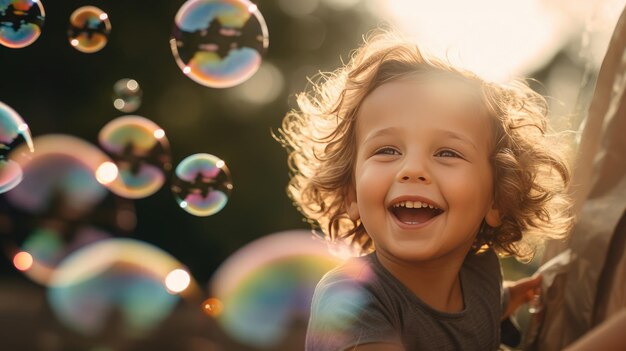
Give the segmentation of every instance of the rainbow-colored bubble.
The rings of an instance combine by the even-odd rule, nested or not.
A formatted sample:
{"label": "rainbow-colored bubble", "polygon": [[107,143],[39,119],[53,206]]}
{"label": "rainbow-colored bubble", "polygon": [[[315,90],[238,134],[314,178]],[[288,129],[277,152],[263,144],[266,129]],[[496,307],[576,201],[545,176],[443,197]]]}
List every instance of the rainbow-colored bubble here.
{"label": "rainbow-colored bubble", "polygon": [[[169,285],[180,286],[180,279],[176,282],[176,277],[187,271],[180,262],[164,251],[152,245],[137,240],[118,238],[103,240],[84,247],[68,256],[56,267],[50,281],[47,292],[48,300],[55,314],[65,326],[84,335],[91,336],[101,335],[114,323],[129,336],[135,337],[142,336],[149,332],[168,316],[178,302],[183,291],[194,287],[182,286],[181,292],[171,292]],[[119,318],[111,320],[111,312],[116,312]]]}
{"label": "rainbow-colored bubble", "polygon": [[22,154],[24,153],[29,154],[34,151],[34,147],[28,126],[17,112],[4,103],[0,102],[0,193],[6,192],[12,189],[20,183],[22,179],[22,168],[12,159],[16,156],[14,151],[21,145],[26,144],[27,148],[20,149],[17,153]]}
{"label": "rainbow-colored bubble", "polygon": [[305,324],[308,320],[313,293],[316,285],[323,275],[343,261],[331,255],[323,241],[314,239],[310,231],[302,230],[291,230],[268,235],[254,241],[243,247],[232,255],[217,269],[210,282],[208,299],[202,304],[202,312],[216,319],[226,332],[234,339],[244,344],[260,348],[271,348],[280,343],[288,334],[292,325],[297,322]]}
{"label": "rainbow-colored bubble", "polygon": [[130,113],[136,111],[141,105],[143,93],[139,84],[136,80],[125,78],[117,81],[113,87],[113,104],[116,109],[122,112]]}
{"label": "rainbow-colored bubble", "polygon": [[111,24],[107,13],[96,7],[92,6],[84,6],[75,10],[70,16],[68,30],[68,39],[71,46],[84,53],[93,53],[98,51],[105,47],[108,42],[111,29]]}
{"label": "rainbow-colored bubble", "polygon": [[[96,209],[109,192],[97,179],[97,172],[102,164],[110,163],[110,160],[104,152],[95,146],[77,137],[67,135],[53,134],[34,137],[33,142],[36,148],[34,153],[25,155],[21,153],[15,158],[15,162],[23,171],[23,181],[4,196],[11,208],[17,210],[10,220],[14,228],[15,244],[5,251],[10,255],[29,255],[31,262],[29,266],[20,265],[19,269],[32,280],[43,285],[47,285],[54,268],[68,253],[79,247],[104,238],[111,237],[109,233],[98,228],[102,225],[110,227],[116,219],[112,215],[104,218]],[[24,144],[16,149],[16,153],[28,147]],[[90,218],[98,218],[96,223]],[[28,216],[23,217],[20,212]]]}
{"label": "rainbow-colored bubble", "polygon": [[42,213],[51,210],[53,206],[57,207],[64,206],[64,213],[75,217],[92,209],[94,205],[100,202],[107,193],[106,188],[97,180],[97,172],[102,164],[110,163],[109,157],[97,147],[88,142],[74,136],[58,134],[41,135],[33,139],[33,143],[36,147],[35,153],[27,154],[19,152],[28,146],[24,145],[17,147],[15,160],[23,170],[24,176],[21,184],[6,195],[11,204],[18,208],[31,213]]}
{"label": "rainbow-colored bubble", "polygon": [[45,20],[45,12],[42,4],[40,0],[0,0],[0,44],[10,48],[22,48],[28,46],[38,39],[42,32],[42,28]]}
{"label": "rainbow-colored bubble", "polygon": [[170,44],[173,55],[178,65],[185,75],[202,85],[215,88],[227,88],[240,84],[252,76],[258,69],[269,42],[267,26],[263,17],[255,4],[247,0],[188,0],[181,6],[176,15]]}
{"label": "rainbow-colored bubble", "polygon": [[101,147],[110,155],[118,170],[119,176],[108,184],[109,189],[116,194],[123,197],[133,199],[142,198],[152,195],[161,188],[165,181],[166,177],[165,173],[171,170],[169,142],[163,129],[149,119],[134,115],[127,115],[115,119],[106,124],[99,133],[99,142]]}
{"label": "rainbow-colored bubble", "polygon": [[174,177],[171,188],[177,202],[182,209],[196,216],[209,216],[218,212],[224,208],[227,202],[233,187],[229,170],[224,161],[214,155],[203,153],[198,153],[187,157],[180,162],[175,170]]}

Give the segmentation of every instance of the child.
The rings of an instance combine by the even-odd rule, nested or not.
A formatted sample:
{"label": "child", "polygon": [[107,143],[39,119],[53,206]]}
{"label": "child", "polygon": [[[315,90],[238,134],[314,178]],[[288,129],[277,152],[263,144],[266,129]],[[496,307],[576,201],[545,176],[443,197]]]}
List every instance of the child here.
{"label": "child", "polygon": [[[403,41],[387,33],[378,33],[365,42],[348,63],[315,86],[312,95],[298,95],[299,112],[294,110],[284,118],[279,139],[289,151],[289,164],[293,173],[287,191],[303,214],[321,227],[330,242],[345,241],[364,253],[325,275],[316,287],[306,339],[306,350],[497,350],[500,344],[500,321],[504,314],[501,303],[502,279],[497,254],[522,256],[532,254],[524,239],[534,236],[554,237],[566,232],[570,224],[568,202],[563,193],[570,176],[559,146],[550,144],[546,133],[546,104],[543,98],[523,83],[503,86],[481,80],[478,76],[424,55],[414,44]],[[527,290],[510,297],[517,304],[524,302]]]}

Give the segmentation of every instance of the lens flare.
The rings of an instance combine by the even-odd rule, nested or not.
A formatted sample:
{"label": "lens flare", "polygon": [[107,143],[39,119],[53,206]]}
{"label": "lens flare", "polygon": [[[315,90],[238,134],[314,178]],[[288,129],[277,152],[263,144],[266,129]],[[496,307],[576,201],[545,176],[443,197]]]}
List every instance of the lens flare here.
{"label": "lens flare", "polygon": [[43,25],[45,20],[45,12],[41,1],[35,0],[2,0],[0,3],[0,44],[10,48],[22,48],[30,45],[38,39],[42,32]]}
{"label": "lens flare", "polygon": [[178,65],[184,74],[198,83],[208,87],[219,88],[227,88],[240,84],[252,76],[258,68],[269,43],[267,25],[257,6],[247,0],[189,0],[181,6],[176,15],[170,45],[174,57]]}
{"label": "lens flare", "polygon": [[[164,281],[170,273],[181,268],[182,264],[166,252],[154,246],[137,240],[117,238],[100,241],[76,251],[61,262],[54,272],[47,292],[48,300],[55,314],[64,325],[84,335],[93,336],[99,335],[113,323],[132,336],[141,336],[154,329],[175,307],[180,295],[172,294],[167,291]],[[110,318],[115,311],[117,319]]]}
{"label": "lens flare", "polygon": [[84,53],[93,53],[99,51],[106,46],[111,29],[111,24],[107,14],[99,8],[92,6],[84,6],[75,10],[71,15],[69,20],[68,35],[68,39],[72,47]]}
{"label": "lens flare", "polygon": [[298,319],[305,323],[308,319],[311,300],[315,286],[323,275],[342,261],[330,254],[325,243],[320,240],[314,240],[310,231],[296,230],[277,233],[263,237],[243,247],[227,259],[217,270],[211,279],[209,290],[211,298],[202,304],[203,313],[215,318],[229,335],[241,343],[257,347],[273,347],[283,339],[289,331],[289,326]]}
{"label": "lens flare", "polygon": [[[23,174],[21,166],[15,162],[14,158],[20,156],[24,157],[34,152],[34,147],[28,126],[17,112],[7,105],[0,101],[0,193],[6,192],[12,189],[22,181]],[[27,145],[27,148],[17,148],[23,144]]]}
{"label": "lens flare", "polygon": [[200,216],[209,216],[218,212],[224,208],[227,202],[233,187],[229,170],[224,161],[213,155],[204,153],[200,153],[189,156],[180,162],[175,170],[174,177],[171,188],[175,198],[181,208],[193,215]]}
{"label": "lens flare", "polygon": [[126,115],[115,119],[106,124],[99,133],[99,142],[101,146],[111,157],[119,172],[119,176],[107,185],[111,191],[120,196],[132,199],[142,198],[152,195],[161,188],[165,181],[166,177],[165,173],[171,170],[169,142],[162,128],[150,120],[140,116]]}

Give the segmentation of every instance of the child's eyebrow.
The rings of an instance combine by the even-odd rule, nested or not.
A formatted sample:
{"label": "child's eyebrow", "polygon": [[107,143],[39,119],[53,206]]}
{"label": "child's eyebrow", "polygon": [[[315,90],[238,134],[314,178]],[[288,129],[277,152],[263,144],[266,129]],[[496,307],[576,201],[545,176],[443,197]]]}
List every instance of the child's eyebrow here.
{"label": "child's eyebrow", "polygon": [[461,134],[456,133],[448,130],[443,130],[445,131],[441,131],[442,135],[445,137],[452,139],[458,140],[466,144],[467,144],[477,151],[478,151],[478,149],[476,145],[468,138]]}
{"label": "child's eyebrow", "polygon": [[387,127],[385,128],[379,129],[371,133],[365,138],[364,143],[366,143],[371,140],[376,138],[379,137],[387,135],[394,135],[398,133],[399,129],[400,128],[394,127]]}

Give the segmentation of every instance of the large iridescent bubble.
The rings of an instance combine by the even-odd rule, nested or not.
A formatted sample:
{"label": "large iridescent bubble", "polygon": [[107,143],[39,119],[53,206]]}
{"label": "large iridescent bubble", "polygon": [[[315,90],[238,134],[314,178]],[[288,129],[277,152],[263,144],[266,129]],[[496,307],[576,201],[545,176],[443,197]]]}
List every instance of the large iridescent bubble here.
{"label": "large iridescent bubble", "polygon": [[0,44],[10,48],[20,48],[28,46],[38,39],[41,34],[43,25],[45,20],[45,12],[42,4],[40,0],[0,0]]}
{"label": "large iridescent bubble", "polygon": [[13,160],[15,150],[21,145],[26,145],[27,147],[15,152],[21,154],[29,154],[33,152],[34,148],[30,133],[28,126],[17,112],[4,103],[0,102],[0,194],[12,189],[20,183],[22,179],[22,170],[18,163]]}
{"label": "large iridescent bubble", "polygon": [[111,24],[107,13],[96,7],[92,6],[84,6],[75,10],[70,16],[68,30],[68,39],[72,47],[84,53],[93,53],[98,51],[105,47],[107,43],[111,29]]}
{"label": "large iridescent bubble", "polygon": [[199,153],[187,157],[180,162],[176,168],[171,188],[177,202],[181,208],[190,213],[197,216],[209,216],[218,212],[223,209],[227,202],[231,191],[233,187],[229,170],[224,161],[214,155],[203,153]]}
{"label": "large iridescent bubble", "polygon": [[316,285],[325,273],[343,261],[330,254],[325,243],[321,240],[314,240],[310,231],[302,230],[292,230],[265,236],[243,247],[227,259],[216,271],[210,282],[209,291],[210,298],[206,300],[202,307],[206,314],[216,318],[225,331],[237,341],[250,346],[267,348],[274,347],[282,341],[296,322],[306,324],[309,315],[311,299]]}
{"label": "large iridescent bubble", "polygon": [[[100,241],[76,251],[61,262],[52,275],[48,289],[48,300],[55,314],[65,326],[84,335],[91,336],[101,335],[112,325],[121,326],[127,336],[136,337],[144,336],[154,328],[169,315],[185,290],[194,288],[184,266],[176,259],[164,251],[152,245],[137,240],[118,238]],[[173,292],[171,286],[177,287]]]}
{"label": "large iridescent bubble", "polygon": [[[95,208],[102,203],[108,193],[107,189],[101,183],[97,175],[103,164],[112,164],[106,154],[94,145],[73,136],[65,135],[43,135],[32,139],[37,151],[27,155],[21,153],[14,160],[23,171],[23,181],[4,196],[13,211],[8,217],[3,219],[14,228],[10,233],[13,240],[4,249],[10,256],[29,255],[32,261],[29,266],[19,268],[28,277],[39,284],[46,285],[54,268],[64,256],[78,247],[111,236],[108,232],[100,227],[116,228],[117,214],[106,215],[103,211],[96,211]],[[124,213],[120,219],[128,221],[129,213]],[[28,148],[25,144],[15,150]],[[97,219],[92,222],[91,218],[95,218],[97,212]]]}
{"label": "large iridescent bubble", "polygon": [[227,88],[242,83],[254,74],[260,65],[262,57],[269,44],[268,31],[264,19],[256,5],[247,0],[189,0],[181,6],[175,17],[175,21],[170,45],[176,62],[185,75],[202,85],[215,88]]}
{"label": "large iridescent bubble", "polygon": [[133,199],[150,196],[161,188],[165,181],[166,177],[165,173],[171,170],[169,142],[163,129],[149,119],[134,115],[127,115],[115,119],[106,124],[99,133],[99,142],[102,148],[111,156],[119,171],[119,175],[115,180],[108,184],[110,190],[120,196]]}

